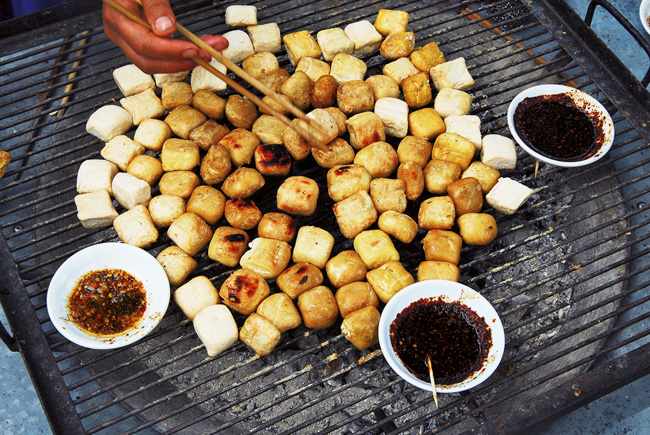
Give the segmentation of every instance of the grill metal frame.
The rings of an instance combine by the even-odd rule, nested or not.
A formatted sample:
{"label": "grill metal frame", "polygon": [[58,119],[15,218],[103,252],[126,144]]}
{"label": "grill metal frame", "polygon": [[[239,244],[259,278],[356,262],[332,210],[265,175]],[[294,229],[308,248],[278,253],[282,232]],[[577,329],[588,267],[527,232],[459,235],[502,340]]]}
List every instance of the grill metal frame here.
{"label": "grill metal frame", "polygon": [[[34,38],[10,37],[2,50],[0,101],[16,96],[16,105],[0,115],[0,143],[19,157],[0,184],[0,300],[53,430],[57,433],[179,431],[243,431],[247,420],[284,400],[301,399],[292,413],[314,411],[322,403],[347,397],[359,385],[367,391],[352,404],[342,401],[326,410],[329,417],[340,414],[352,405],[362,408],[330,423],[317,416],[292,425],[290,431],[324,431],[409,432],[422,428],[483,433],[522,431],[556,417],[650,373],[648,329],[641,324],[649,315],[647,241],[650,236],[650,217],[645,206],[635,205],[649,201],[647,145],[650,141],[650,95],[592,31],[564,2],[558,0],[520,1],[530,11],[524,14],[512,1],[476,2],[437,1],[427,8],[414,1],[376,2],[363,0],[336,2],[314,0],[298,4],[295,10],[282,10],[287,3],[259,2],[261,13],[271,23],[270,12],[275,12],[283,32],[339,26],[360,19],[371,19],[380,7],[409,10],[418,38],[444,41],[443,51],[449,58],[475,49],[477,56],[467,60],[479,84],[471,112],[479,114],[490,132],[508,134],[504,116],[510,94],[517,88],[555,77],[574,82],[607,104],[617,127],[616,153],[590,167],[573,170],[542,168],[539,176],[548,195],[534,208],[561,201],[562,194],[575,197],[570,205],[583,223],[600,216],[597,226],[578,229],[572,220],[558,221],[548,230],[549,213],[532,214],[530,203],[520,218],[499,217],[500,238],[515,237],[523,229],[539,229],[530,239],[513,241],[484,250],[463,250],[462,282],[487,291],[501,315],[519,319],[505,325],[511,354],[502,362],[502,370],[522,364],[513,374],[502,373],[481,386],[445,401],[437,412],[430,409],[430,397],[419,394],[390,372],[377,350],[360,353],[345,343],[336,326],[324,331],[301,332],[283,338],[280,349],[301,351],[288,359],[245,358],[237,364],[261,367],[230,387],[233,391],[266,380],[266,375],[297,367],[287,378],[241,395],[241,404],[250,403],[284,382],[308,380],[304,388],[289,391],[286,396],[214,426],[221,410],[236,403],[220,399],[221,390],[196,400],[187,397],[198,386],[171,384],[184,374],[169,368],[176,362],[191,361],[186,372],[210,364],[196,358],[205,351],[196,345],[161,362],[149,363],[149,355],[175,351],[191,334],[188,323],[174,307],[145,343],[172,336],[169,342],[134,355],[123,351],[89,352],[69,345],[53,330],[45,312],[44,297],[52,270],[80,247],[116,238],[112,230],[80,232],[74,216],[74,169],[83,159],[98,157],[99,140],[90,140],[83,127],[89,114],[116,94],[109,68],[127,63],[121,53],[102,37],[101,29],[84,27],[84,23],[97,23],[97,14],[70,19],[70,33],[62,23],[28,33]],[[509,265],[495,266],[496,260],[511,251],[522,249],[550,231],[567,233],[566,243],[597,253],[588,259],[567,247],[562,261],[576,261],[576,280],[570,285],[590,287],[585,293],[540,311],[535,286],[562,287],[562,269],[549,273],[543,281],[525,284],[507,297],[532,296],[533,301],[512,305],[493,283],[508,284],[515,278],[496,279],[503,269],[520,267],[522,280],[561,263],[560,257],[536,270],[526,270],[527,259],[516,259]],[[175,5],[180,22],[194,22],[192,32],[225,31],[222,19],[226,4],[198,0]],[[522,350],[533,338],[518,330],[574,306],[585,308],[585,312],[568,312],[566,319],[542,326],[536,333],[550,335],[541,347]],[[594,351],[531,382],[526,375],[589,345]],[[576,344],[535,361],[536,353],[593,330],[601,322],[609,327]],[[570,373],[571,378],[508,409],[509,400]],[[435,14],[457,13],[459,17],[429,32],[424,24]],[[282,431],[280,424],[291,416],[288,411],[254,427],[258,430]],[[566,331],[554,328],[608,307],[607,313]],[[523,162],[511,175],[532,182],[530,159],[520,154]],[[218,283],[226,272],[204,261],[200,269]],[[554,257],[563,249],[560,243],[540,248],[536,255]],[[420,247],[399,246],[407,262],[416,260]],[[309,175],[317,170],[310,161],[296,164],[296,171]],[[610,287],[619,289],[610,298],[588,301]],[[611,260],[605,270],[579,274],[579,270],[597,266]],[[53,190],[63,199],[54,202],[38,194]],[[516,85],[500,84],[498,76],[506,71]],[[520,76],[511,73],[511,64],[527,64]],[[226,354],[250,353],[241,342]],[[60,104],[66,85],[73,85],[68,103]],[[491,52],[506,66],[491,70]],[[332,388],[311,396],[303,394],[327,384]],[[608,231],[605,240],[588,240],[599,231]],[[49,43],[48,32],[69,39]],[[88,38],[82,56],[75,57],[82,39]],[[215,403],[212,414],[195,405]],[[365,58],[371,68],[378,68],[375,56]],[[49,233],[53,227],[66,237],[64,241]],[[124,365],[138,366],[125,378]],[[595,200],[603,209],[585,209]],[[383,385],[373,385],[374,379],[390,379]],[[239,365],[220,374],[238,373]],[[160,242],[151,251],[158,252],[167,242]],[[498,389],[520,381],[514,389]],[[479,13],[480,19],[469,19],[470,13]],[[492,398],[491,389],[504,393]],[[216,374],[199,379],[203,384]],[[326,224],[325,215],[314,220]]]}

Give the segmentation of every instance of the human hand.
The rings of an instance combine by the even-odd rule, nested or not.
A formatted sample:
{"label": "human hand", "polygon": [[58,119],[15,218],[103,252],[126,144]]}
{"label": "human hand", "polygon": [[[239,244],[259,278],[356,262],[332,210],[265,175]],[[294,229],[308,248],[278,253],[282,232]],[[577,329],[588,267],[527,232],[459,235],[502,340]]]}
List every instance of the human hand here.
{"label": "human hand", "polygon": [[[168,0],[141,0],[144,10],[144,17],[149,23],[153,31],[135,23],[107,4],[103,5],[104,33],[122,49],[129,59],[143,71],[147,73],[166,73],[190,70],[196,65],[190,59],[198,56],[207,61],[211,61],[211,56],[207,51],[200,49],[193,43],[186,40],[177,40],[169,38],[176,30],[176,19]],[[200,38],[217,50],[224,50],[228,45],[228,41],[221,36],[208,35]],[[143,15],[139,5],[133,0],[115,0],[137,15]]]}

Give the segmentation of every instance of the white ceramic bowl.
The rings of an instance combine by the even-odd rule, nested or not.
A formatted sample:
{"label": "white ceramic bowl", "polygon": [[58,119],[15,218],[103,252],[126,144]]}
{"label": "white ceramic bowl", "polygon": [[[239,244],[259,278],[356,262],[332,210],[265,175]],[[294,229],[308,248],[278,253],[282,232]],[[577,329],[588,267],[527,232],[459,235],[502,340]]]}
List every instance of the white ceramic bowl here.
{"label": "white ceramic bowl", "polygon": [[[170,299],[170,288],[168,279],[160,263],[146,251],[133,246],[121,243],[104,243],[88,247],[76,253],[66,260],[55,273],[49,285],[47,296],[47,308],[50,319],[57,330],[69,340],[81,346],[94,349],[109,349],[121,347],[131,344],[141,339],[156,327],[166,312]],[[104,337],[91,334],[78,327],[69,317],[68,301],[71,294],[80,278],[88,272],[104,269],[122,269],[141,281],[146,292],[147,306],[143,318],[132,328],[116,336]]]}
{"label": "white ceramic bowl", "polygon": [[[553,84],[545,84],[532,87],[525,90],[518,94],[512,101],[509,106],[507,114],[508,123],[511,134],[516,141],[525,151],[536,159],[551,165],[562,167],[575,167],[582,166],[593,163],[603,157],[610,149],[614,139],[614,124],[607,110],[595,99],[582,91],[568,86]],[[582,160],[572,161],[566,161],[556,160],[541,154],[530,147],[519,135],[515,127],[514,117],[515,111],[520,102],[526,98],[547,95],[561,94],[562,93],[568,94],[571,97],[578,107],[584,108],[589,113],[593,113],[602,120],[603,134],[603,142],[600,148],[592,155]]]}
{"label": "white ceramic bowl", "polygon": [[649,16],[650,18],[650,0],[643,0],[641,3],[639,11],[640,20],[641,20],[643,26],[648,34],[650,34],[650,25],[648,22]]}
{"label": "white ceramic bowl", "polygon": [[428,280],[415,283],[398,292],[386,305],[381,315],[379,326],[379,340],[383,355],[391,367],[398,375],[411,384],[425,390],[431,390],[431,383],[420,380],[405,367],[391,345],[390,336],[390,326],[397,316],[401,312],[412,303],[424,298],[439,298],[446,303],[460,302],[471,309],[485,320],[491,331],[492,339],[492,345],[483,366],[470,377],[459,383],[448,385],[436,385],[437,392],[448,393],[463,391],[476,386],[483,382],[496,370],[504,353],[505,339],[503,326],[498,315],[490,303],[477,292],[466,286],[457,282],[441,280]]}

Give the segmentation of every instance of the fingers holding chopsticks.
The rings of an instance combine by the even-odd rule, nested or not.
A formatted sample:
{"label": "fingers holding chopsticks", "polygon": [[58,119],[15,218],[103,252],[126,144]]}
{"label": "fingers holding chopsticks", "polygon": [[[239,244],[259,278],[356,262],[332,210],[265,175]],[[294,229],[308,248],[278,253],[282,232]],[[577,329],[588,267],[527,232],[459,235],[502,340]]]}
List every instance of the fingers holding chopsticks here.
{"label": "fingers holding chopsticks", "polygon": [[[153,31],[133,22],[116,10],[105,4],[103,9],[104,25],[104,30],[107,36],[121,48],[132,62],[145,72],[150,73],[182,71],[192,69],[195,65],[191,58],[200,57],[208,61],[212,58],[209,53],[187,40],[177,40],[168,38],[176,29],[176,20],[167,0],[143,0],[144,18],[152,27]],[[222,50],[227,47],[228,41],[220,36],[207,35],[200,38],[217,50]],[[142,11],[137,3],[132,0],[115,0],[123,6],[138,16],[142,16]]]}

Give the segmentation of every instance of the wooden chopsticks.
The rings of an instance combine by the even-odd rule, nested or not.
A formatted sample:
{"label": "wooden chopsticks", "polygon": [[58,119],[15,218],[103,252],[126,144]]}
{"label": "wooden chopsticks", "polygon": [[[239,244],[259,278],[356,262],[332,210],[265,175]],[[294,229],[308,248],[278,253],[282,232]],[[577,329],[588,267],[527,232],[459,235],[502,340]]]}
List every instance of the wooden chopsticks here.
{"label": "wooden chopsticks", "polygon": [[[305,122],[318,134],[325,135],[322,128],[298,108],[285,100],[278,97],[276,93],[242,69],[177,22],[176,28],[179,32],[201,48],[205,49],[214,58],[247,82],[288,110],[298,118]],[[279,119],[290,128],[292,128],[312,146],[324,151],[328,150],[327,145],[309,130],[303,128],[290,120],[284,115],[252,93],[199,57],[190,59],[216,76],[238,92],[248,98],[269,113]],[[151,30],[150,24],[143,19],[113,0],[102,0],[131,20]],[[139,0],[134,1],[141,5]]]}

